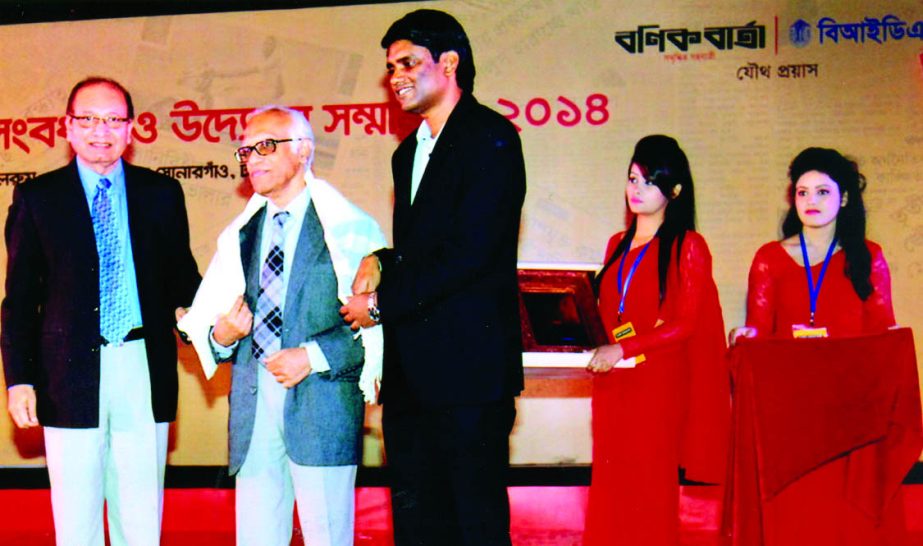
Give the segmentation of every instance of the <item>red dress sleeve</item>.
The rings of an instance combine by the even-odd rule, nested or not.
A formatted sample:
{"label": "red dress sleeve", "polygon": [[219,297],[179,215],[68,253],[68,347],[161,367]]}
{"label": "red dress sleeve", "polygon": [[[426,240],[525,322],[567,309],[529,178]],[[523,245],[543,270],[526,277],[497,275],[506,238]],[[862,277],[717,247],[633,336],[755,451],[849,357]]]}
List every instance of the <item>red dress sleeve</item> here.
{"label": "red dress sleeve", "polygon": [[668,286],[664,307],[667,312],[660,313],[663,323],[648,332],[621,341],[625,359],[657,348],[663,348],[683,342],[691,337],[696,328],[698,316],[708,287],[712,285],[712,259],[706,243],[699,233],[688,231],[683,242],[678,275],[675,267],[671,267],[668,277]]}
{"label": "red dress sleeve", "polygon": [[779,243],[769,243],[759,249],[753,259],[749,273],[747,300],[746,325],[755,328],[758,336],[767,336],[775,332],[775,312],[776,304],[775,300],[776,296],[774,283],[771,272],[774,266],[771,254],[772,246]]}
{"label": "red dress sleeve", "polygon": [[883,331],[895,324],[891,295],[891,284],[889,268],[880,246],[868,240],[867,244],[871,255],[871,269],[870,280],[873,290],[863,306],[863,331],[868,332],[878,332]]}

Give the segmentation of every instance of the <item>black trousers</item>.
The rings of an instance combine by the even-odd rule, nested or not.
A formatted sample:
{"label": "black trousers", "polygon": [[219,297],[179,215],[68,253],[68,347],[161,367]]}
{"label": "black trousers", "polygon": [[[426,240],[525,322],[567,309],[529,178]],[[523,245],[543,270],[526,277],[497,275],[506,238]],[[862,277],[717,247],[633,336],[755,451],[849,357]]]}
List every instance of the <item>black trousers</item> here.
{"label": "black trousers", "polygon": [[514,399],[485,404],[442,408],[393,408],[386,402],[383,407],[383,428],[385,447],[390,476],[395,546],[510,546],[510,516],[507,489],[507,474],[509,466],[509,437],[516,414]]}

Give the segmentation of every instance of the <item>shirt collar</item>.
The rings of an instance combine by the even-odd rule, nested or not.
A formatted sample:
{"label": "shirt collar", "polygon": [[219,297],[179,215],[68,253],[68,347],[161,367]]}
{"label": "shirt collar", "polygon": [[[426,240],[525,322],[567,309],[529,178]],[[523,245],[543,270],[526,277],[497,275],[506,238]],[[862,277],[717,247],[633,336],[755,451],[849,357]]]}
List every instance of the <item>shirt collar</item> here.
{"label": "shirt collar", "polygon": [[438,139],[438,135],[436,138],[433,137],[431,129],[425,120],[421,122],[416,133],[416,138],[418,143],[421,144]]}
{"label": "shirt collar", "polygon": [[310,195],[307,186],[283,208],[276,206],[271,200],[267,200],[267,216],[271,218],[277,213],[283,211],[289,212],[293,216],[307,209]]}
{"label": "shirt collar", "polygon": [[100,175],[83,162],[78,156],[76,160],[79,178],[88,197],[90,200],[95,195],[97,187],[101,178],[105,178],[109,180],[112,185],[110,189],[114,192],[120,192],[124,186],[124,169],[122,160],[120,158],[111,172],[105,175]]}

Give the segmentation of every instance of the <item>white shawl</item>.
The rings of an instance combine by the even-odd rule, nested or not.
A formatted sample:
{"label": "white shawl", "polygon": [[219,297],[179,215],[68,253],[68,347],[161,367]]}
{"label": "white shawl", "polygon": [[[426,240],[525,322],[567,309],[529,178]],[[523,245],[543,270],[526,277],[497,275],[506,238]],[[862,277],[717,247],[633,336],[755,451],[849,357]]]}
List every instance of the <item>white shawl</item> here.
{"label": "white shawl", "polygon": [[[255,193],[242,211],[219,235],[216,250],[188,312],[178,324],[178,328],[188,335],[198,355],[206,377],[211,379],[217,368],[209,341],[209,334],[218,317],[229,310],[237,297],[245,292],[245,279],[240,254],[239,231],[267,202],[267,198]],[[370,253],[386,246],[386,241],[376,221],[350,202],[326,181],[316,178],[309,172],[304,175],[307,187],[323,228],[325,242],[330,253],[338,285],[338,298],[345,304],[351,295],[352,282],[361,260]],[[365,351],[365,362],[359,381],[359,385],[367,402],[372,403],[376,400],[377,387],[381,380],[383,349],[383,337],[381,325],[359,331]]]}

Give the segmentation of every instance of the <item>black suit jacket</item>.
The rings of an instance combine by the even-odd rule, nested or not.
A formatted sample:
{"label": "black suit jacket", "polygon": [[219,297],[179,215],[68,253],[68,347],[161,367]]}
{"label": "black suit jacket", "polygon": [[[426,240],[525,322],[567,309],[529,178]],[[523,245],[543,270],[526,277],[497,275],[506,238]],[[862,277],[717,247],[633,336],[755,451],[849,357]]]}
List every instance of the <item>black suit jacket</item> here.
{"label": "black suit jacket", "polygon": [[[99,263],[90,212],[75,161],[16,187],[7,220],[5,235],[8,255],[5,297],[0,315],[0,340],[6,385],[26,384],[35,385],[39,423],[48,426],[81,428],[98,427],[100,363]],[[175,307],[190,305],[200,279],[189,245],[189,232],[183,193],[178,181],[146,169],[124,163],[129,226],[151,381],[153,416],[158,423],[175,419],[178,392],[177,353],[173,330]]]}
{"label": "black suit jacket", "polygon": [[440,134],[421,181],[414,203],[410,204],[411,175],[417,139],[413,133],[401,143],[392,158],[395,192],[393,227],[394,248],[377,252],[382,264],[382,280],[379,289],[379,304],[385,335],[385,363],[381,396],[382,403],[430,407],[491,402],[515,396],[523,389],[521,334],[518,303],[517,252],[521,210],[525,193],[525,170],[519,134],[510,122],[466,93],[455,107]]}

